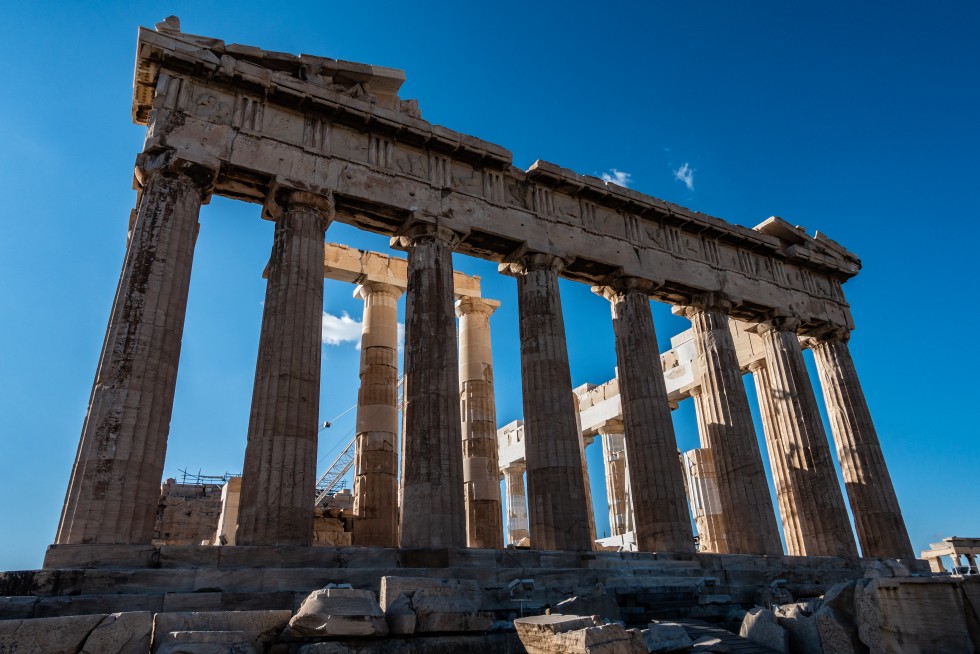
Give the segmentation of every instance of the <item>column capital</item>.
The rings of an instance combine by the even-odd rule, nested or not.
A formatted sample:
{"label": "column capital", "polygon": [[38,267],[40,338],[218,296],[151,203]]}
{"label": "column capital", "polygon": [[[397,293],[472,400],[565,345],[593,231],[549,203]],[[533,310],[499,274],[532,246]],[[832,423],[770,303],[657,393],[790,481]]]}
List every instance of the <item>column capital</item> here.
{"label": "column capital", "polygon": [[442,243],[452,250],[456,248],[464,235],[450,228],[433,223],[410,220],[399,231],[395,236],[391,237],[390,245],[393,249],[405,251],[410,247],[426,241],[437,241]]}
{"label": "column capital", "polygon": [[747,367],[750,372],[755,373],[759,371],[765,370],[767,366],[765,358],[761,358],[756,360],[749,363]]}
{"label": "column capital", "polygon": [[723,313],[727,315],[731,308],[740,303],[738,299],[725,293],[717,292],[708,292],[692,295],[687,304],[679,307],[675,312],[690,318],[697,313],[708,311],[714,311]]}
{"label": "column capital", "polygon": [[523,474],[526,470],[526,461],[513,461],[504,466],[501,467],[501,471],[505,474],[513,474],[511,475]]}
{"label": "column capital", "polygon": [[376,294],[385,294],[392,295],[396,300],[404,293],[405,289],[398,286],[382,282],[366,282],[355,286],[353,294],[354,297],[365,300],[371,295]]}
{"label": "column capital", "polygon": [[569,261],[557,255],[548,253],[524,251],[510,261],[498,264],[498,272],[515,277],[522,276],[537,270],[549,270],[557,275],[563,271]]}
{"label": "column capital", "polygon": [[699,386],[695,386],[689,389],[688,393],[692,398],[696,398],[702,395],[702,388],[699,384]]}
{"label": "column capital", "polygon": [[137,155],[135,166],[135,178],[140,187],[145,187],[149,178],[157,174],[168,174],[183,177],[187,179],[202,192],[202,202],[207,204],[213,191],[220,164],[217,160],[211,161],[195,161],[179,156],[174,148],[142,152]]}
{"label": "column capital", "polygon": [[455,312],[457,317],[461,317],[469,314],[476,313],[488,316],[492,315],[501,305],[500,301],[486,298],[471,296],[464,296],[455,302]]}
{"label": "column capital", "polygon": [[267,195],[263,208],[263,216],[276,222],[287,212],[297,210],[308,209],[318,213],[323,221],[324,232],[335,217],[335,208],[334,195],[330,189],[300,189],[282,186],[274,182]]}
{"label": "column capital", "polygon": [[624,422],[620,419],[609,419],[598,425],[596,429],[600,436],[623,434],[625,431]]}
{"label": "column capital", "polygon": [[829,326],[822,329],[812,330],[806,335],[800,337],[801,344],[805,347],[811,349],[815,349],[821,345],[831,343],[846,343],[849,341],[851,334],[850,330],[839,326]]}
{"label": "column capital", "polygon": [[748,330],[761,335],[771,331],[786,331],[795,332],[799,329],[801,322],[798,318],[791,316],[773,316],[772,318],[760,322]]}
{"label": "column capital", "polygon": [[592,292],[603,297],[611,302],[616,301],[617,298],[634,293],[643,295],[649,297],[651,291],[659,285],[656,282],[641,278],[629,276],[623,276],[615,279],[604,285],[596,285],[591,288]]}

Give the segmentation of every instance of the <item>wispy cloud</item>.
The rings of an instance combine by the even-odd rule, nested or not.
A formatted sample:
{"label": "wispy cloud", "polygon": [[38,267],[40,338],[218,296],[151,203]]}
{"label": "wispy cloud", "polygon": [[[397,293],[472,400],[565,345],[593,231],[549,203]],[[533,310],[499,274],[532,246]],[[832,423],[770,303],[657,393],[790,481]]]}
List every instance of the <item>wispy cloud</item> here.
{"label": "wispy cloud", "polygon": [[631,173],[620,171],[617,169],[613,168],[608,172],[601,174],[601,178],[604,182],[616,184],[627,188],[631,183]]}
{"label": "wispy cloud", "polygon": [[686,161],[681,167],[673,171],[674,177],[675,179],[684,183],[688,190],[693,190],[694,186],[694,176],[695,170]]}
{"label": "wispy cloud", "polygon": [[324,312],[322,318],[322,343],[329,345],[340,345],[346,342],[360,343],[362,328],[362,323],[351,318],[346,311],[339,316]]}
{"label": "wispy cloud", "polygon": [[[361,339],[363,323],[352,318],[345,310],[339,316],[323,311],[322,320],[322,342],[327,345],[339,346],[344,343],[354,343],[357,350],[361,349]],[[397,322],[397,334],[398,350],[402,351],[404,347],[405,333],[405,323]]]}

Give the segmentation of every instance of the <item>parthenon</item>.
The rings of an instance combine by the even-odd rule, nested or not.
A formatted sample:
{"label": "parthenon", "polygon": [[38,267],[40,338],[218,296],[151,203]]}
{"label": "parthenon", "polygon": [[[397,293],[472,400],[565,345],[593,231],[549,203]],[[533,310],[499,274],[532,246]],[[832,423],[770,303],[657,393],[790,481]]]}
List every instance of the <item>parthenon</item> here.
{"label": "parthenon", "polygon": [[[425,121],[416,101],[399,97],[403,71],[306,55],[295,56],[188,34],[167,21],[139,32],[131,117],[148,131],[135,165],[136,210],[57,535],[45,561],[46,572],[164,567],[178,571],[150,594],[217,593],[220,610],[236,606],[229,593],[289,591],[290,597],[248,600],[266,610],[332,582],[385,595],[394,567],[448,571],[491,599],[471,611],[502,611],[536,571],[555,569],[536,598],[541,611],[584,583],[650,589],[659,574],[690,578],[691,597],[718,595],[743,605],[789,581],[803,598],[888,565],[920,573],[848,343],[853,321],[842,287],[862,267],[857,256],[819,231],[812,235],[776,216],[747,229],[542,160],[521,171],[505,148]],[[199,213],[215,194],[257,205],[256,213],[274,224],[239,502],[232,546],[152,545],[173,406]],[[312,548],[321,374],[321,325],[325,277],[351,283],[364,304],[355,441],[351,548]],[[453,271],[453,253],[489,260],[517,282],[523,419],[497,425],[490,331],[499,300],[481,296],[480,280]],[[609,304],[618,367],[616,377],[601,385],[572,386],[559,278],[588,285]],[[602,443],[611,539],[597,539],[584,451],[597,436]],[[333,221],[387,236],[404,259],[326,243]],[[690,398],[696,410],[700,448],[679,453],[670,411]],[[692,325],[659,351],[650,300],[668,304]],[[761,412],[765,452],[760,449],[742,377],[751,373]],[[831,433],[825,433],[814,383],[802,356],[812,349]],[[405,295],[404,380],[399,382],[397,301]],[[223,565],[264,571],[263,588],[224,575]],[[219,581],[180,581],[211,565]],[[771,501],[764,456],[772,472],[776,502]],[[634,597],[638,616],[657,611]],[[834,469],[835,455],[843,474],[843,493]]]}
{"label": "parthenon", "polygon": [[[640,551],[691,552],[693,541],[649,300],[669,302],[692,321],[700,383],[688,391],[698,407],[701,440],[713,463],[723,516],[741,516],[724,524],[725,552],[752,554],[782,553],[730,325],[736,320],[757,334],[753,372],[764,406],[765,430],[790,554],[855,556],[857,552],[801,351],[801,340],[815,351],[861,547],[868,556],[912,557],[909,541],[847,345],[851,319],[841,286],[860,269],[856,256],[818,232],[815,238],[775,217],[750,230],[540,161],[524,172],[513,167],[506,149],[422,121],[416,104],[397,97],[402,71],[311,57],[288,57],[165,29],[140,31],[133,118],[148,127],[145,149],[137,158],[138,210],[56,543],[148,543],[166,449],[199,207],[214,193],[262,204],[262,216],[276,223],[245,462],[237,542],[242,545],[310,544],[316,440],[324,235],[333,219],[391,235],[393,247],[406,251],[405,417],[398,538],[393,515],[369,517],[358,527],[365,544],[410,547],[501,546],[502,534],[467,536],[464,500],[463,427],[494,433],[490,361],[458,362],[451,251],[497,260],[501,272],[518,278],[530,543],[539,549],[588,550],[593,547],[557,278],[586,282],[610,302],[619,360],[623,426],[637,546]],[[369,323],[383,325],[365,333],[358,429],[358,482],[368,491],[356,501],[366,508],[376,492],[395,505],[396,362],[392,341],[394,286],[374,281],[361,287]],[[472,318],[489,312],[461,301],[464,339],[475,333]],[[466,483],[471,499],[500,494],[486,481]],[[494,458],[485,438],[465,440],[481,461]],[[385,469],[386,482],[368,482],[363,470]],[[485,343],[467,343],[463,351],[484,354]]]}

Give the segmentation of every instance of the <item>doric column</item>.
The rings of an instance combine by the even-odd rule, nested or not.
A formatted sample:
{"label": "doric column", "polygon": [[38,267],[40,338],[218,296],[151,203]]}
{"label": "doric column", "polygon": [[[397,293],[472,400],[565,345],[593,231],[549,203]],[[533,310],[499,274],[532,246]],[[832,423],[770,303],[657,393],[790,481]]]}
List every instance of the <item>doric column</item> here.
{"label": "doric column", "polygon": [[458,235],[445,228],[420,223],[410,227],[403,235],[392,238],[392,246],[406,250],[408,254],[406,312],[403,455],[402,460],[402,497],[399,544],[404,548],[460,548],[466,546],[466,525],[463,486],[458,358],[454,306],[452,251],[458,241]]}
{"label": "doric column", "polygon": [[352,536],[352,545],[371,547],[398,547],[397,519],[398,503],[398,430],[397,381],[398,373],[397,302],[403,291],[398,287],[388,284],[373,282],[357,286],[354,294],[364,301],[360,359],[360,385],[357,404],[353,510],[355,518]]}
{"label": "doric column", "polygon": [[586,448],[594,442],[596,436],[592,435],[586,437],[582,429],[580,401],[577,394],[573,390],[572,397],[573,405],[575,413],[576,429],[579,436],[580,452],[583,475],[584,492],[587,499],[586,504],[588,522],[590,534],[590,543],[592,543],[592,549],[595,549],[595,543],[597,539],[597,531],[591,489],[588,464],[586,452]]}
{"label": "doric column", "polygon": [[684,484],[670,412],[649,297],[650,282],[633,278],[623,278],[609,286],[592,289],[610,300],[616,347],[625,434],[625,445],[628,459],[637,547],[642,551],[693,552],[693,536],[685,501]]}
{"label": "doric column", "polygon": [[729,553],[780,555],[782,551],[766,476],[726,314],[732,305],[714,294],[706,294],[695,298],[685,311],[693,326],[701,378],[701,397],[697,407],[704,413],[698,417],[701,428],[702,445],[711,449],[716,474]]}
{"label": "doric column", "polygon": [[592,550],[587,497],[584,484],[580,437],[577,428],[557,274],[563,265],[559,258],[541,253],[526,254],[517,262],[501,265],[501,271],[517,276],[520,327],[524,421],[531,543],[536,550]]}
{"label": "doric column", "polygon": [[508,544],[516,544],[529,537],[529,527],[527,507],[527,500],[524,480],[525,466],[523,462],[515,462],[504,469],[507,518],[507,538]]}
{"label": "doric column", "polygon": [[500,305],[498,301],[473,297],[462,297],[456,304],[456,314],[459,318],[459,364],[462,431],[463,475],[467,541],[469,547],[498,549],[503,547],[503,532],[497,447],[493,371],[489,317]]}
{"label": "doric column", "polygon": [[[728,539],[725,527],[723,508],[718,490],[717,473],[715,467],[711,449],[705,445],[707,439],[705,435],[709,433],[708,420],[710,413],[701,387],[695,387],[690,390],[690,394],[695,406],[695,414],[699,436],[703,447],[698,450],[701,454],[700,462],[710,465],[710,488],[713,493],[713,499],[709,500],[712,512],[709,525],[705,526],[703,533],[702,526],[697,521],[697,512],[694,507],[696,500],[693,495],[694,490],[690,486],[690,479],[688,479],[689,491],[689,501],[691,505],[699,535],[700,550],[715,553],[729,553]],[[708,474],[707,468],[703,468],[699,471]],[[685,470],[689,478],[691,470]]]}
{"label": "doric column", "polygon": [[685,452],[682,458],[685,468],[689,493],[689,501],[699,536],[699,551],[718,553],[724,552],[727,545],[725,537],[716,476],[711,450],[706,447]]}
{"label": "doric column", "polygon": [[237,545],[309,545],[312,539],[319,411],[323,294],[324,233],[333,216],[333,197],[304,191],[285,191],[275,214],[274,240],[270,260],[242,480]]}
{"label": "doric column", "polygon": [[845,331],[806,340],[813,352],[847,493],[863,555],[873,557],[915,558],[913,552],[901,511],[865,397],[860,384],[847,342],[850,334]]}
{"label": "doric column", "polygon": [[794,511],[791,501],[791,480],[787,465],[787,455],[784,449],[786,440],[780,436],[779,420],[773,401],[771,385],[765,359],[761,359],[750,363],[749,369],[753,376],[776,494],[779,511],[788,554],[794,556],[803,556],[805,550],[802,539],[802,533],[799,522],[799,518]]}
{"label": "doric column", "polygon": [[778,420],[779,448],[771,448],[784,458],[787,476],[786,503],[790,523],[798,520],[802,554],[808,556],[857,556],[857,550],[832,461],[829,447],[796,332],[798,321],[786,317],[762,323],[757,327],[764,344],[773,404]]}
{"label": "doric column", "polygon": [[626,490],[626,450],[623,421],[619,420],[610,420],[599,426],[598,431],[601,438],[606,486],[607,503],[609,515],[610,531],[610,536],[617,536],[625,534],[628,530],[628,508]]}
{"label": "doric column", "polygon": [[142,189],[137,216],[131,232],[109,322],[56,539],[57,544],[102,543],[149,543],[153,534],[169,430],[200,207],[209,200],[216,171],[175,157],[172,151],[140,154],[137,161],[137,173]]}

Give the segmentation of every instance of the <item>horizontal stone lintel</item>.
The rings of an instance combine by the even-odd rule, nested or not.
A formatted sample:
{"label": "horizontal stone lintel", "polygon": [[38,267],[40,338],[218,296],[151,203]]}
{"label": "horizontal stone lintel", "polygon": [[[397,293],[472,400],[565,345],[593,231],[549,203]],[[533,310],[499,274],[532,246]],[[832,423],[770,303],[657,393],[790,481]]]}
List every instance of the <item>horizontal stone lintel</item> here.
{"label": "horizontal stone lintel", "polygon": [[804,330],[854,326],[840,285],[860,270],[860,260],[821,234],[816,239],[778,219],[769,219],[755,231],[539,160],[526,172],[512,166],[509,150],[432,124],[406,112],[303,81],[288,72],[264,68],[253,61],[234,61],[218,40],[140,30],[134,104],[150,102],[153,110],[134,109],[135,120],[149,124],[148,149],[173,147],[189,159],[221,163],[215,193],[261,203],[272,187],[331,188],[340,221],[392,236],[412,221],[435,222],[463,234],[459,252],[501,262],[532,250],[560,256],[567,262],[562,274],[569,279],[600,285],[625,274],[656,282],[651,298],[681,305],[702,292],[722,293],[736,302],[731,315],[746,320],[762,320],[774,314],[800,317]]}

